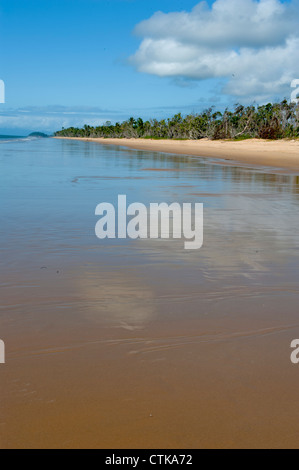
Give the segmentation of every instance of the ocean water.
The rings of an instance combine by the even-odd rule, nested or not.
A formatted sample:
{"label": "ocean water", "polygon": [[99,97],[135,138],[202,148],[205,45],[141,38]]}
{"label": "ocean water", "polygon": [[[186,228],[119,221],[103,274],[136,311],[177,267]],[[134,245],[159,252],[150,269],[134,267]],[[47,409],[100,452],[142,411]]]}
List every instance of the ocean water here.
{"label": "ocean water", "polygon": [[34,137],[25,136],[7,135],[0,135],[0,142],[3,143],[21,142],[24,142],[29,141],[34,139]]}
{"label": "ocean water", "polygon": [[[24,446],[50,447],[129,446],[192,447],[261,445],[278,447],[282,438],[291,445],[299,440],[297,405],[298,370],[290,361],[290,342],[299,336],[299,217],[299,175],[264,168],[254,169],[202,158],[140,151],[88,142],[47,139],[1,137],[0,142],[0,336],[6,343],[6,365],[0,368],[2,404],[0,425],[3,447]],[[117,194],[126,194],[128,202],[204,203],[204,244],[200,250],[184,250],[183,240],[98,240],[95,235],[95,207],[101,202],[117,203]]]}

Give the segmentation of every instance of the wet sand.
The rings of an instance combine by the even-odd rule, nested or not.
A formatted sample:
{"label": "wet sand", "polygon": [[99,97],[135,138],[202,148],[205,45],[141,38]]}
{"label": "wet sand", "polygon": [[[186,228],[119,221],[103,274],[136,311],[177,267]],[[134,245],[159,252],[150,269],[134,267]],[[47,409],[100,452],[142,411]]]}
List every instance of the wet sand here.
{"label": "wet sand", "polygon": [[289,343],[295,337],[299,337],[296,300],[288,293],[276,292],[266,287],[257,290],[235,283],[234,292],[226,293],[221,285],[215,285],[213,291],[200,293],[184,284],[184,290],[175,276],[165,284],[163,275],[150,269],[147,281],[143,270],[136,270],[135,275],[128,267],[115,273],[86,272],[69,269],[58,277],[54,269],[45,270],[38,280],[30,273],[29,279],[38,285],[37,296],[17,297],[15,301],[23,306],[23,312],[30,308],[30,317],[16,319],[16,310],[10,305],[11,318],[5,326],[5,337],[10,350],[4,374],[1,370],[3,411],[1,422],[3,430],[1,444],[3,448],[195,448],[298,448],[298,370],[289,361]]}
{"label": "wet sand", "polygon": [[[0,337],[6,344],[6,365],[0,365],[0,448],[138,448],[154,449],[227,448],[299,448],[298,400],[299,368],[290,361],[290,342],[299,336],[298,304],[299,238],[299,176],[235,167],[181,155],[171,155],[96,145],[86,142],[43,139],[22,147],[18,143],[12,149],[7,145],[0,156],[1,172],[0,196],[3,201],[0,228]],[[99,240],[94,237],[95,207],[101,201],[115,201],[119,193],[127,195],[130,201],[204,202],[204,246],[196,252],[185,251],[181,240]]]}
{"label": "wet sand", "polygon": [[[232,141],[211,141],[207,139],[182,141],[169,140],[133,139],[77,138],[77,140],[92,141],[108,145],[119,145],[133,149],[163,152],[174,154],[179,154],[190,155],[209,158],[217,158],[240,163],[256,166],[264,166],[289,169],[294,171],[299,170],[299,140],[284,140],[270,141],[259,139],[252,139],[234,142]],[[75,139],[64,137],[54,137],[61,139]]]}

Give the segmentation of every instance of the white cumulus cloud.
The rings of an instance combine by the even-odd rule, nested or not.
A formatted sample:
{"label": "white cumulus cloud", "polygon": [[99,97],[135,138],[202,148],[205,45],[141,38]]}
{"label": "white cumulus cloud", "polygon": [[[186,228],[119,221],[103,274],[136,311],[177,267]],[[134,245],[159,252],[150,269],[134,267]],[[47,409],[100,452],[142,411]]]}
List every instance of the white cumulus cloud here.
{"label": "white cumulus cloud", "polygon": [[149,19],[142,22],[136,26],[135,32],[143,38],[139,48],[130,60],[140,72],[152,74],[162,77],[170,77],[197,80],[204,80],[214,78],[227,79],[223,90],[224,94],[251,99],[265,99],[278,96],[283,97],[290,95],[290,84],[293,78],[299,78],[299,4],[297,0],[284,3],[278,0],[216,0],[210,8],[206,2],[201,2],[190,12],[156,13]]}

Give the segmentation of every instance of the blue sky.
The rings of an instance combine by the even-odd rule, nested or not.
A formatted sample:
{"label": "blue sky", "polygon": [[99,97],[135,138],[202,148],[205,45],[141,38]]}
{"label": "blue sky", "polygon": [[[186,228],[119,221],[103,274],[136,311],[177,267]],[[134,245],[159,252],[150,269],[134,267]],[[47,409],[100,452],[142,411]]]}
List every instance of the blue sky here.
{"label": "blue sky", "polygon": [[[298,20],[294,21],[294,10],[298,13],[298,3],[275,0],[261,0],[263,8],[256,9],[258,2],[251,0],[238,0],[240,7],[236,8],[236,0],[216,0],[199,7],[196,0],[34,0],[1,0],[0,15],[1,64],[0,77],[6,84],[6,104],[0,104],[0,133],[23,133],[34,130],[54,131],[64,125],[98,124],[108,120],[122,120],[132,115],[163,117],[178,112],[197,112],[211,105],[222,107],[239,102],[251,102],[283,97],[288,94],[289,80],[296,77],[297,67],[292,65],[291,55],[297,46]],[[246,35],[241,21],[260,15],[262,19],[254,22],[255,31]],[[258,55],[263,69],[258,77],[253,73],[254,57]],[[230,22],[240,26],[231,34]],[[274,57],[280,57],[274,71],[272,62]],[[287,44],[291,36],[294,43]],[[298,62],[298,55],[292,59]],[[242,14],[238,19],[239,9]]]}

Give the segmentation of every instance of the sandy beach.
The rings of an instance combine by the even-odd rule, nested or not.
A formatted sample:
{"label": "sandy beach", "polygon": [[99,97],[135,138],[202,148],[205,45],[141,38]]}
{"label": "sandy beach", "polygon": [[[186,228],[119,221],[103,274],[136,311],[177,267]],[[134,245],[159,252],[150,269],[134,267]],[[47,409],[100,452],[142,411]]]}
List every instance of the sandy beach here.
{"label": "sandy beach", "polygon": [[280,168],[297,171],[299,168],[299,140],[283,140],[271,141],[259,139],[253,139],[241,141],[212,141],[207,139],[197,140],[168,140],[134,139],[78,138],[60,137],[54,137],[61,139],[71,139],[96,142],[109,145],[119,145],[134,149],[196,156],[210,158],[217,158],[240,163],[252,166],[262,166]]}
{"label": "sandy beach", "polygon": [[[299,221],[296,216],[299,200],[299,177],[285,170],[253,169],[223,161],[147,151],[136,152],[126,148],[52,139],[35,139],[24,141],[2,143],[0,186],[4,222],[0,231],[2,253],[0,260],[0,337],[5,343],[6,363],[0,366],[0,448],[198,449],[211,448],[297,448],[299,440],[298,408],[299,366],[290,362],[291,342],[299,337],[298,306]],[[181,239],[99,240],[95,235],[95,206],[102,201],[116,201],[119,194],[127,194],[129,201],[173,201],[205,204],[204,244],[200,250],[185,250]],[[189,142],[174,142],[169,144],[179,149]],[[161,142],[144,142],[149,146],[155,144],[161,148]],[[218,142],[206,144],[220,146]]]}
{"label": "sandy beach", "polygon": [[299,449],[299,65],[299,0],[230,0],[100,1],[0,0],[1,38],[5,44],[0,89],[0,450],[100,450],[99,465],[124,466],[137,470],[154,465],[202,465],[202,450],[274,450]]}

